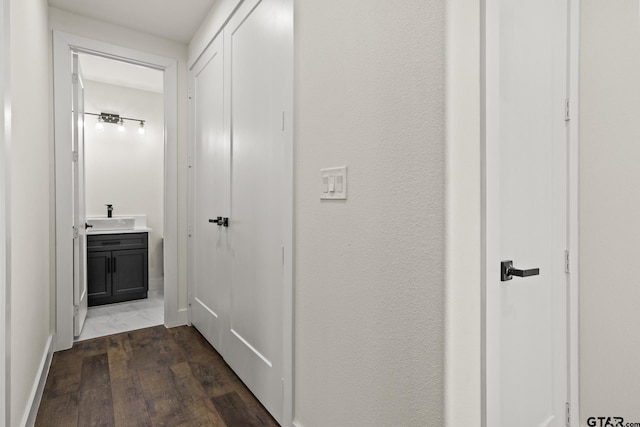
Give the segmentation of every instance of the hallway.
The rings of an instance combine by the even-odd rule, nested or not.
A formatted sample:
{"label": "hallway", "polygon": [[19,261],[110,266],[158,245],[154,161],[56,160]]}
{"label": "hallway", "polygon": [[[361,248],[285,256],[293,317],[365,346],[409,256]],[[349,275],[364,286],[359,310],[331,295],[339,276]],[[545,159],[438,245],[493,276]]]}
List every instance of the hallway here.
{"label": "hallway", "polygon": [[143,425],[148,426],[278,426],[275,422],[222,359],[194,328],[184,326],[167,330],[163,325],[75,343],[72,349],[55,353],[35,426],[90,426],[94,425],[117,426]]}

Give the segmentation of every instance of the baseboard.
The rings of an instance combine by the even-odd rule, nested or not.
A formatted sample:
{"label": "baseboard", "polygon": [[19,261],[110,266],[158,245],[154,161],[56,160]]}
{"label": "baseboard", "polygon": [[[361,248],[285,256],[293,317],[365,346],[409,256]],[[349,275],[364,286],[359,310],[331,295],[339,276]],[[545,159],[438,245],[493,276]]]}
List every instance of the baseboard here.
{"label": "baseboard", "polygon": [[164,290],[164,280],[163,278],[153,279],[149,278],[149,284],[148,288],[150,291],[153,290]]}
{"label": "baseboard", "polygon": [[50,335],[48,339],[42,359],[39,368],[39,375],[34,383],[22,421],[20,425],[26,427],[31,427],[35,425],[36,418],[43,394],[44,389],[51,364],[53,353],[53,335]]}
{"label": "baseboard", "polygon": [[165,326],[168,328],[187,325],[188,321],[188,313],[187,309],[177,310],[176,317],[173,319],[167,319]]}

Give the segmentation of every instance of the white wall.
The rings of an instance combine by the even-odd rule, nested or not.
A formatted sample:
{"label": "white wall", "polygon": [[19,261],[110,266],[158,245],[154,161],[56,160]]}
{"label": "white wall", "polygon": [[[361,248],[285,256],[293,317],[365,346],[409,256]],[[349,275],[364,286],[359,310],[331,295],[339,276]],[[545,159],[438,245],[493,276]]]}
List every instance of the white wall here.
{"label": "white wall", "polygon": [[86,80],[85,85],[85,111],[94,113],[107,112],[117,113],[124,117],[145,119],[145,135],[138,134],[138,122],[125,121],[126,132],[120,132],[115,124],[105,124],[102,130],[96,129],[97,117],[87,115],[85,125],[86,204],[87,216],[106,216],[106,203],[115,205],[113,215],[147,215],[147,224],[152,230],[149,234],[149,276],[150,284],[163,277],[162,257],[164,170],[164,113],[163,94]]}
{"label": "white wall", "polygon": [[11,5],[11,63],[13,108],[12,115],[12,189],[11,209],[12,223],[12,239],[11,338],[11,426],[17,426],[29,410],[29,397],[39,373],[39,368],[50,333],[50,246],[51,210],[49,193],[50,173],[50,154],[51,150],[49,128],[50,111],[49,92],[49,37],[47,31],[47,2],[43,0],[12,0]]}
{"label": "white wall", "polygon": [[[335,425],[369,426],[374,425],[423,426],[443,425],[444,360],[445,214],[445,1],[433,0],[315,1],[303,0],[296,2],[295,23],[296,152],[295,255],[296,299],[295,322],[295,417],[303,427]],[[344,164],[349,166],[349,200],[345,203],[322,203],[318,197],[319,169]]]}
{"label": "white wall", "polygon": [[187,299],[187,162],[187,69],[186,65],[187,55],[187,46],[177,42],[160,38],[115,25],[83,17],[54,8],[49,8],[49,22],[50,28],[69,33],[169,58],[175,58],[178,63],[178,197],[178,309],[186,309]]}
{"label": "white wall", "polygon": [[637,0],[620,0],[611,2],[585,0],[581,2],[580,147],[580,364],[581,419],[584,424],[589,416],[623,416],[626,422],[640,422],[640,371],[638,367],[640,312],[640,283],[635,271],[640,259],[640,119],[640,13]]}

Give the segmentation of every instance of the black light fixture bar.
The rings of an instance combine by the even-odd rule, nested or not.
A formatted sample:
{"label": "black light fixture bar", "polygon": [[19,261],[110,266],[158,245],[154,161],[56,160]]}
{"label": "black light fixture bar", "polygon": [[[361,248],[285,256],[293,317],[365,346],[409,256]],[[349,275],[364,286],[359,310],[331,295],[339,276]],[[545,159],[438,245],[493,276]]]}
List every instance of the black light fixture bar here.
{"label": "black light fixture bar", "polygon": [[85,112],[86,115],[98,116],[101,121],[105,123],[119,124],[126,120],[137,122],[144,126],[145,120],[141,119],[123,117],[118,114],[101,112],[102,113],[97,113]]}

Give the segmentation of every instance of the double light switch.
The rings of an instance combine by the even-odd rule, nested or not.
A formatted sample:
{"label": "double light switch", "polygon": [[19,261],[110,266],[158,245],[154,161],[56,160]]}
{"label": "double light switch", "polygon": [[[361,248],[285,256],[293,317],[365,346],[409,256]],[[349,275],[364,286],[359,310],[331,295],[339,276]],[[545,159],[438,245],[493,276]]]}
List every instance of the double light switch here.
{"label": "double light switch", "polygon": [[336,200],[347,199],[347,166],[344,167],[321,169],[321,199]]}

